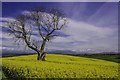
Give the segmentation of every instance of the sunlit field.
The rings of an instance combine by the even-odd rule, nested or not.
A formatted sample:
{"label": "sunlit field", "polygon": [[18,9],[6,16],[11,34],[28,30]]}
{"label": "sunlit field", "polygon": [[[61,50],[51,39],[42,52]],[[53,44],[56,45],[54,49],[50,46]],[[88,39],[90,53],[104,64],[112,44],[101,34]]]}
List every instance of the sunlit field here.
{"label": "sunlit field", "polygon": [[46,59],[46,61],[37,61],[36,58],[37,55],[29,55],[25,56],[9,57],[1,58],[3,63],[3,69],[4,75],[8,77],[9,78],[118,78],[118,63],[104,60],[92,58],[88,58],[76,56],[65,55],[55,54],[47,54]]}

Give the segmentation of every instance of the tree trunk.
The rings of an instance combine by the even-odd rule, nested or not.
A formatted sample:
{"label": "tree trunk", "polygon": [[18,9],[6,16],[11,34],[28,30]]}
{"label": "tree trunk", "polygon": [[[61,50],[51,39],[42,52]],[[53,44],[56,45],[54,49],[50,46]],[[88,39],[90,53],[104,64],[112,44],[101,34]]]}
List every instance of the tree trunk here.
{"label": "tree trunk", "polygon": [[45,61],[46,53],[44,51],[41,55],[41,60],[44,61]]}
{"label": "tree trunk", "polygon": [[44,50],[47,39],[46,39],[44,40],[43,41],[43,42],[41,46],[40,52],[41,54],[40,59],[43,61],[45,61],[46,52],[45,54]]}
{"label": "tree trunk", "polygon": [[40,60],[41,59],[40,54],[40,52],[37,52],[38,54],[37,60]]}

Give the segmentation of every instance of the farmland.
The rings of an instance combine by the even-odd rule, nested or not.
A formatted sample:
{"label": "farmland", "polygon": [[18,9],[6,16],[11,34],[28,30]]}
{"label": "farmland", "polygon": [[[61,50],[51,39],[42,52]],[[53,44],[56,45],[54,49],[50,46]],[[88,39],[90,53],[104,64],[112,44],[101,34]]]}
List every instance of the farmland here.
{"label": "farmland", "polygon": [[36,58],[37,55],[26,55],[20,56],[8,57],[2,58],[1,57],[3,66],[2,66],[4,74],[9,78],[118,78],[118,63],[116,62],[104,60],[95,58],[91,58],[76,56],[65,55],[55,54],[47,54],[46,59],[46,61],[37,61]]}

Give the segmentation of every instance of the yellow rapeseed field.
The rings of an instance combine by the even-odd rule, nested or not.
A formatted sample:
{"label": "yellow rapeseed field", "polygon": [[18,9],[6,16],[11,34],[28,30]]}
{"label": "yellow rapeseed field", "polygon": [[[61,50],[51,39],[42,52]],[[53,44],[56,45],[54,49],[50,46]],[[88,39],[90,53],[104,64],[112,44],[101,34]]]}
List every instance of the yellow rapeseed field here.
{"label": "yellow rapeseed field", "polygon": [[1,58],[2,60],[2,66],[4,74],[8,76],[6,77],[13,78],[118,78],[118,63],[114,62],[108,61],[97,59],[91,58],[87,58],[76,56],[65,55],[55,54],[47,54],[46,59],[46,61],[37,61],[36,59],[37,55],[29,55],[25,56],[9,57]]}

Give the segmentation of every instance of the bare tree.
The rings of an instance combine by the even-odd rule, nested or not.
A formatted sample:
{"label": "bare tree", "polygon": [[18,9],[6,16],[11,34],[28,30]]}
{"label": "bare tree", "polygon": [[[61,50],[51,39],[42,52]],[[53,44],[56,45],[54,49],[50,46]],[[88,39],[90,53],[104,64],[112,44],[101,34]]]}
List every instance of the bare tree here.
{"label": "bare tree", "polygon": [[[67,22],[67,21],[64,15],[61,10],[56,9],[52,9],[48,11],[49,10],[42,8],[38,8],[40,9],[36,9],[32,11],[25,13],[16,17],[15,21],[9,21],[8,24],[9,28],[9,32],[19,41],[21,41],[21,40],[26,43],[27,46],[31,49],[37,52],[38,55],[37,60],[40,60],[44,61],[45,59],[46,52],[45,54],[44,50],[45,46],[47,41],[51,40],[54,36],[58,36],[60,35],[56,35],[56,31],[60,30],[64,27],[66,26]],[[37,38],[35,37],[36,35],[37,37]]]}

